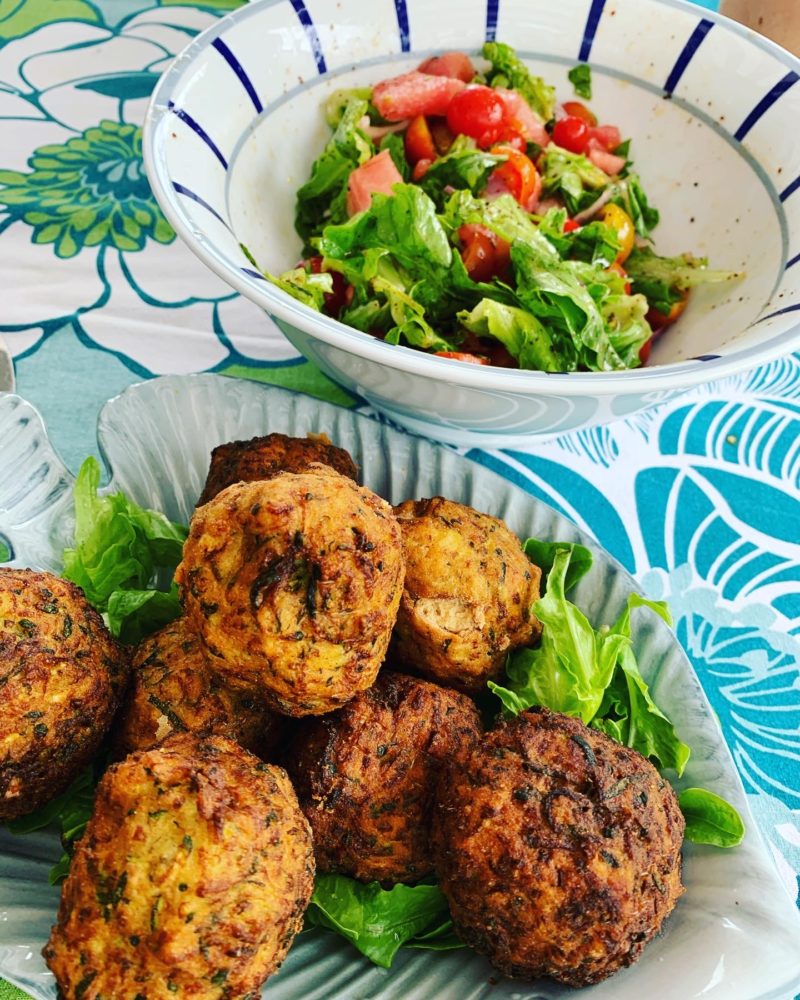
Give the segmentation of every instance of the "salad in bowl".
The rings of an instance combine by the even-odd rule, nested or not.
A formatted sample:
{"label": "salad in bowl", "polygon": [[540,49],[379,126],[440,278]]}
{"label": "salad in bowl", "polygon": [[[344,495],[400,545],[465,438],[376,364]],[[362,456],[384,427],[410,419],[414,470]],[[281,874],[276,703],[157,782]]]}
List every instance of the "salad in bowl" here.
{"label": "salad in bowl", "polygon": [[654,341],[684,311],[692,289],[702,283],[734,281],[740,272],[710,269],[704,256],[659,256],[652,243],[660,212],[650,203],[632,158],[632,144],[616,124],[600,123],[586,102],[592,98],[590,66],[580,63],[568,74],[576,93],[559,104],[554,88],[529,70],[508,44],[485,42],[480,65],[456,50],[426,59],[416,69],[366,87],[337,90],[326,101],[324,113],[333,133],[296,195],[295,227],[304,244],[303,260],[278,276],[264,271],[265,277],[300,301],[386,343],[400,344],[442,357],[483,365],[548,372],[614,372],[646,364]]}

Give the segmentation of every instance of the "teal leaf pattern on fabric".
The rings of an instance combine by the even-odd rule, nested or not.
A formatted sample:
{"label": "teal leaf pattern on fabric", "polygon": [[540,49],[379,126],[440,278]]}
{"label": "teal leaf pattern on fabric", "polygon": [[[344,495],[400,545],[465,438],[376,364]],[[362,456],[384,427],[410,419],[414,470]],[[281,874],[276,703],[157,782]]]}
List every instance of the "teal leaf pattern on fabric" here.
{"label": "teal leaf pattern on fabric", "polygon": [[122,251],[142,251],[148,238],[163,244],[171,243],[176,236],[155,201],[145,174],[141,157],[142,129],[132,124],[105,120],[63,144],[41,146],[29,159],[30,173],[0,170],[0,203],[7,207],[10,214],[33,228],[32,240],[36,243],[53,245],[56,255],[63,258],[73,257],[84,247],[110,246]]}
{"label": "teal leaf pattern on fabric", "polygon": [[75,85],[76,90],[88,90],[122,100],[132,100],[149,97],[160,75],[151,71],[145,70],[140,72],[134,72],[111,74],[95,77],[87,81],[80,82]]}

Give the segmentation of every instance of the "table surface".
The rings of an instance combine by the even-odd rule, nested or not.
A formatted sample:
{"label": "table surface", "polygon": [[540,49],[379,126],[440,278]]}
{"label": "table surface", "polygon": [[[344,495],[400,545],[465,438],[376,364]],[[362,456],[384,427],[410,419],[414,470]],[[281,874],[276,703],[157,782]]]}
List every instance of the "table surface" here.
{"label": "table surface", "polygon": [[[149,0],[28,0],[0,12],[0,250],[5,280],[0,331],[13,358],[18,392],[40,409],[55,447],[73,470],[96,449],[95,424],[101,404],[131,383],[166,373],[211,371],[273,383],[346,405],[367,409],[296,353],[263,312],[211,275],[175,237],[151,195],[141,164],[141,122],[154,82],[192,35],[236,4],[236,0],[209,0],[195,5]],[[472,457],[560,510],[589,532],[633,573],[649,596],[669,599],[680,638],[720,719],[759,824],[789,893],[798,898],[800,858],[800,356],[794,356],[726,381],[709,384],[631,419],[512,452],[469,452]],[[24,995],[0,981],[0,1000]]]}

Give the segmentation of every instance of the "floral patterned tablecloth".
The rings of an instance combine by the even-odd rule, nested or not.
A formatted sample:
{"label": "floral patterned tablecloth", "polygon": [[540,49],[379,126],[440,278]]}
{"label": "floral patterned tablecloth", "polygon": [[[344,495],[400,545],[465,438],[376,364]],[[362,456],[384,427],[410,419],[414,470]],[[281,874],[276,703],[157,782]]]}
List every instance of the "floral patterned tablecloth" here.
{"label": "floral patterned tablecloth", "polygon": [[[165,373],[212,371],[275,383],[349,406],[365,407],[299,356],[262,312],[209,273],[176,238],[151,195],[141,162],[141,124],[151,89],[176,52],[236,0],[208,0],[200,4],[147,0],[0,0],[0,256],[3,278],[0,330],[14,358],[18,391],[40,409],[56,446],[72,469],[97,448],[93,430],[101,403],[133,382]],[[572,517],[633,572],[649,595],[669,599],[681,639],[721,720],[752,805],[788,891],[797,898],[800,863],[800,357],[789,357],[734,379],[705,386],[631,419],[512,452],[470,452],[471,456]],[[0,981],[0,998],[23,996]]]}

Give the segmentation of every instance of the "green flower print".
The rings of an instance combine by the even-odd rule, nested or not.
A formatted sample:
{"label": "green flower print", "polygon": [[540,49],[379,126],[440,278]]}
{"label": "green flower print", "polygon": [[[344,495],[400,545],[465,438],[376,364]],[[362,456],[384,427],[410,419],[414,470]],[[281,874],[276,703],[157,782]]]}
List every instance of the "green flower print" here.
{"label": "green flower print", "polygon": [[162,244],[172,243],[176,235],[156,204],[144,171],[141,157],[142,129],[131,124],[105,120],[61,145],[49,145],[38,148],[28,160],[33,172],[0,171],[0,205],[6,205],[12,218],[19,219],[33,227],[32,242],[53,245],[56,255],[63,258],[74,257],[82,248],[104,245],[123,251],[142,250],[148,237]]}

